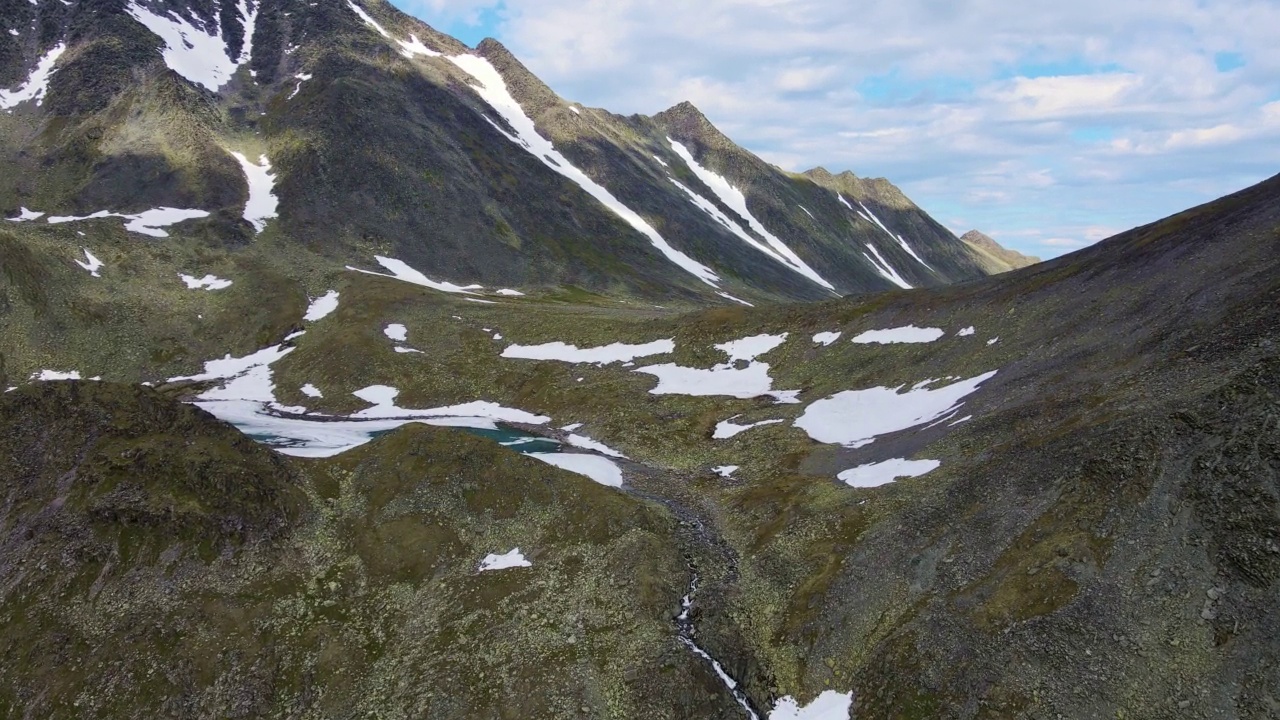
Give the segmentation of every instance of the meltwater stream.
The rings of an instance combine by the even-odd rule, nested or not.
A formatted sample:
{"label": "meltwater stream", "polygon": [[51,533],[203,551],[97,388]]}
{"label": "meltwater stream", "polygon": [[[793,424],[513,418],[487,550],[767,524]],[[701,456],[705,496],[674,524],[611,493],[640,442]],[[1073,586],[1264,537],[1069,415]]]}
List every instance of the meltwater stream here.
{"label": "meltwater stream", "polygon": [[688,593],[683,597],[681,613],[675,619],[680,641],[696,654],[711,665],[716,674],[751,720],[760,720],[760,716],[752,706],[751,701],[739,687],[739,683],[726,672],[721,663],[710,655],[707,651],[697,644],[695,639],[696,629],[690,616],[694,596],[697,591],[699,578],[695,571],[692,575]]}

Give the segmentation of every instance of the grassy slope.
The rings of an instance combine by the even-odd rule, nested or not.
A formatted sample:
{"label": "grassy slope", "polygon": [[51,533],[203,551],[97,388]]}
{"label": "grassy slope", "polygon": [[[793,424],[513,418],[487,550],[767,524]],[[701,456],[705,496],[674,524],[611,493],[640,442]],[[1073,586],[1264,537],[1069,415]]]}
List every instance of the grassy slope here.
{"label": "grassy slope", "polygon": [[[0,710],[49,717],[148,715],[193,717],[365,715],[375,709],[381,717],[637,717],[718,717],[723,701],[712,677],[677,644],[671,622],[687,575],[679,550],[670,542],[673,521],[664,510],[465,435],[422,427],[407,428],[334,461],[295,461],[281,458],[200,413],[150,391],[109,384],[58,384],[23,388],[0,399],[3,454],[24,470],[6,485],[0,548],[0,623],[6,638],[0,670]],[[534,567],[479,575],[475,569],[484,555],[520,546]],[[270,505],[248,493],[250,487],[277,499]]]}

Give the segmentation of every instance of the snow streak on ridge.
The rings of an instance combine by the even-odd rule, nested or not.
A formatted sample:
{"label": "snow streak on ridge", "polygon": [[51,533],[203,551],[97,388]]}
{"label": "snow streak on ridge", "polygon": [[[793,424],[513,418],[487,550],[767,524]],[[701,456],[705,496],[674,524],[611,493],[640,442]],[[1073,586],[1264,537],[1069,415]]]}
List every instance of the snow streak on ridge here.
{"label": "snow streak on ridge", "polygon": [[668,141],[674,150],[702,182],[710,188],[723,203],[745,220],[756,233],[765,239],[767,245],[759,242],[736,223],[730,220],[710,203],[700,202],[701,197],[688,188],[676,183],[683,190],[690,195],[693,202],[751,246],[826,289],[834,291],[834,287],[800,259],[781,239],[771,233],[748,210],[744,193],[729,183],[727,179],[705,168],[698,163],[686,146],[668,137]]}
{"label": "snow streak on ridge", "polygon": [[596,182],[575,166],[556,149],[552,143],[539,134],[534,123],[511,95],[502,76],[488,60],[475,55],[465,54],[447,58],[476,81],[471,87],[496,111],[504,118],[516,134],[509,133],[490,120],[490,124],[507,138],[525,149],[554,171],[574,182],[650,240],[653,246],[668,259],[713,288],[718,288],[719,276],[711,269],[672,247],[647,221],[620,201],[607,189]]}

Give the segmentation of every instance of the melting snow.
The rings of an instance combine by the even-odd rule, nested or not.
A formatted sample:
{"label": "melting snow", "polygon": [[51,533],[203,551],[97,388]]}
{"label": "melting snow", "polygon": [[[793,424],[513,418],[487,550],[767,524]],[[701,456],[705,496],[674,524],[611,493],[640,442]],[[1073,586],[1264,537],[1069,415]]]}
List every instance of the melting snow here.
{"label": "melting snow", "polygon": [[66,45],[60,43],[43,56],[25,83],[12,91],[0,89],[0,109],[8,110],[23,102],[34,100],[37,105],[41,105],[48,88],[49,80],[55,69],[55,64],[58,59],[66,50]]}
{"label": "melting snow", "polygon": [[746,425],[738,425],[731,422],[739,416],[734,417],[718,423],[713,434],[713,439],[728,439],[754,428],[785,422],[784,420],[778,419],[767,420]]}
{"label": "melting snow", "polygon": [[585,424],[581,423],[577,423],[569,425],[559,428],[563,431],[570,432],[580,429]]}
{"label": "melting snow", "polygon": [[232,281],[219,278],[213,275],[207,275],[202,278],[196,278],[192,276],[183,274],[179,274],[180,279],[185,283],[188,289],[205,289],[211,291],[224,289],[232,286]]}
{"label": "melting snow", "polygon": [[931,343],[946,335],[943,330],[936,328],[919,328],[912,325],[902,327],[880,330],[867,331],[853,338],[851,342],[859,344],[873,344]]}
{"label": "melting snow", "polygon": [[196,27],[187,19],[170,12],[165,15],[156,14],[133,0],[125,7],[128,13],[165,42],[166,47],[162,53],[167,66],[189,81],[216,92],[227,82],[240,66],[250,59],[257,9],[250,10],[247,0],[240,0],[237,6],[244,26],[244,44],[240,57],[233,59],[229,57],[227,45],[221,34],[221,28],[215,19],[212,32]]}
{"label": "melting snow", "polygon": [[[729,396],[743,399],[762,396],[771,396],[779,403],[797,403],[798,391],[774,391],[768,371],[770,364],[755,361],[756,357],[781,345],[787,337],[785,333],[777,336],[761,335],[714,346],[729,355],[730,363],[717,365],[709,370],[683,367],[671,363],[638,368],[634,372],[649,374],[658,378],[658,385],[649,392],[656,395],[677,394],[696,396]],[[740,361],[747,363],[745,367],[740,369],[733,366]]]}
{"label": "melting snow", "polygon": [[34,220],[44,216],[46,214],[42,212],[31,211],[25,207],[20,207],[20,214],[14,218],[7,218],[11,222],[24,222]]}
{"label": "melting snow", "polygon": [[870,242],[865,245],[875,257],[875,259],[863,253],[866,258],[872,263],[875,268],[883,277],[899,287],[903,289],[913,289],[913,287],[892,268],[875,247]]}
{"label": "melting snow", "polygon": [[161,229],[187,220],[208,217],[209,213],[201,210],[166,208],[157,208],[133,215],[116,213],[108,211],[99,211],[87,216],[54,216],[47,219],[48,224],[57,224],[112,217],[126,219],[125,230],[159,238],[168,237],[168,233]]}
{"label": "melting snow", "polygon": [[714,288],[719,279],[715,272],[674,248],[642,217],[625,205],[606,189],[577,168],[555,148],[553,144],[539,134],[534,123],[510,94],[500,73],[485,59],[475,55],[463,54],[448,59],[475,79],[474,90],[504,118],[515,134],[510,134],[486,118],[495,129],[513,142],[523,147],[551,169],[577,184],[646,237],[669,260]]}
{"label": "melting snow", "polygon": [[656,155],[653,155],[653,159],[658,162],[661,166],[665,168],[669,168],[669,164]]}
{"label": "melting snow", "polygon": [[303,318],[304,321],[311,322],[316,322],[330,315],[338,308],[340,295],[339,291],[329,290],[325,295],[315,299],[311,302],[306,313]]}
{"label": "melting snow", "polygon": [[30,379],[37,381],[81,380],[82,378],[79,371],[55,371],[46,369],[32,375]]}
{"label": "melting snow", "polygon": [[816,344],[820,344],[824,346],[829,346],[836,342],[843,334],[840,332],[822,332],[814,335],[812,340]]}
{"label": "melting snow", "polygon": [[511,289],[499,289],[496,294],[511,297],[521,297],[525,295],[525,294],[519,291]]}
{"label": "melting snow", "polygon": [[[270,365],[292,352],[296,348],[275,345],[237,359],[228,354],[222,359],[205,362],[204,372],[196,375],[171,378],[169,382],[189,381],[198,382],[218,380],[229,380],[222,387],[209,390],[198,397],[202,400],[219,400],[250,401],[258,403],[275,403],[274,386]],[[223,417],[214,412],[216,416]]]}
{"label": "melting snow", "polygon": [[1000,341],[1000,337],[995,337],[988,341],[987,344],[988,346],[992,346],[996,344]]}
{"label": "melting snow", "polygon": [[843,392],[812,403],[794,423],[816,441],[857,448],[871,443],[880,436],[933,422],[957,411],[965,398],[978,390],[981,385],[997,373],[994,371],[936,389],[922,388],[899,393],[900,388],[876,387],[864,390]]}
{"label": "melting snow", "polygon": [[623,477],[620,468],[612,461],[606,458],[594,455],[570,453],[532,453],[528,456],[568,471],[583,475],[600,484],[613,487],[621,487],[623,483]]}
{"label": "melting snow", "polygon": [[572,112],[578,115],[581,115],[581,111],[576,107],[571,105],[569,108]]}
{"label": "melting snow", "polygon": [[470,289],[479,286],[471,286],[463,287],[447,282],[436,282],[429,279],[424,275],[400,260],[379,256],[375,256],[376,261],[385,269],[389,271],[391,275],[363,270],[350,266],[345,268],[360,273],[382,277],[387,277],[448,293],[471,294]]}
{"label": "melting snow", "polygon": [[973,336],[976,332],[976,328],[972,326],[960,330],[957,334],[957,336],[962,337]]}
{"label": "melting snow", "polygon": [[527,560],[518,547],[502,555],[490,554],[484,558],[479,567],[480,572],[501,570],[522,567],[531,567],[532,563]]}
{"label": "melting snow", "polygon": [[532,346],[511,345],[504,349],[501,357],[508,358],[538,360],[552,360],[573,363],[594,363],[602,365],[618,362],[628,362],[638,358],[675,352],[675,344],[671,338],[638,345],[619,343],[593,348],[580,348],[560,342],[555,342]]}
{"label": "melting snow", "polygon": [[840,693],[830,690],[822,692],[810,705],[801,707],[793,697],[789,696],[778,699],[767,720],[849,720],[852,703],[852,693]]}
{"label": "melting snow", "polygon": [[305,395],[312,398],[323,398],[323,393],[315,386],[308,383],[300,388],[300,391]]}
{"label": "melting snow", "polygon": [[409,409],[396,406],[395,399],[399,393],[397,388],[378,385],[356,391],[353,395],[375,406],[352,415],[357,419],[374,419],[448,417],[461,420],[480,420],[482,424],[463,426],[485,428],[494,428],[493,422],[509,422],[527,424],[545,424],[551,421],[549,417],[541,416],[489,402],[479,401],[458,405],[428,409]]}
{"label": "melting snow", "polygon": [[740,466],[732,465],[726,465],[713,468],[713,471],[722,477],[726,478],[730,478],[736,471],[740,469]]}
{"label": "melting snow", "polygon": [[803,206],[797,206],[803,211],[812,219],[816,220],[816,218],[808,209]]}
{"label": "melting snow", "polygon": [[86,259],[85,263],[76,259],[75,263],[91,274],[95,278],[100,277],[100,269],[104,267],[104,263],[90,252],[87,248],[82,249]]}
{"label": "melting snow", "polygon": [[603,444],[585,436],[574,434],[570,434],[567,438],[568,443],[575,447],[595,451],[610,457],[623,459],[627,459],[625,455]]}
{"label": "melting snow", "polygon": [[390,324],[384,329],[384,333],[389,339],[401,342],[407,341],[407,328],[402,324]]}
{"label": "melting snow", "polygon": [[841,204],[850,210],[854,210],[854,209],[843,196],[839,193],[837,193],[837,198]]}
{"label": "melting snow", "polygon": [[899,478],[912,478],[922,476],[940,467],[941,462],[936,460],[918,460],[892,459],[877,463],[864,465],[839,473],[837,478],[854,488],[873,488],[894,482]]}
{"label": "melting snow", "polygon": [[834,292],[834,287],[805,263],[779,238],[771,233],[749,212],[744,193],[734,186],[725,178],[701,166],[683,144],[667,138],[672,148],[685,162],[699,179],[728,207],[744,219],[757,234],[765,239],[767,244],[762,244],[708,202],[689,189],[677,183],[691,198],[696,204],[750,245],[812,281]]}
{"label": "melting snow", "polygon": [[266,221],[277,217],[278,199],[274,193],[275,176],[271,171],[271,165],[266,155],[260,155],[258,165],[251,162],[241,153],[231,152],[243,169],[248,185],[248,198],[244,211],[244,218],[252,224],[258,234],[265,228]]}

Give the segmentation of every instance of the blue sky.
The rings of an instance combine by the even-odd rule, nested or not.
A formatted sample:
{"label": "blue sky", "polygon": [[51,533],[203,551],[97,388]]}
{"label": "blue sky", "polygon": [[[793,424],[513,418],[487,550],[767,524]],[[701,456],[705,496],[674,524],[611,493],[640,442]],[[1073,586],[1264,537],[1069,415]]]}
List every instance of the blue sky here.
{"label": "blue sky", "polygon": [[696,4],[647,0],[393,0],[397,6],[469,44],[495,36],[559,93],[570,100],[623,113],[653,113],[689,99],[738,143],[790,171],[820,166],[890,179],[936,218],[958,233],[977,227],[1010,247],[1044,257],[1055,256],[1255,183],[1280,171],[1280,44],[1274,41],[1280,10],[1277,0],[1074,0],[1070,3],[1029,0],[1012,9],[1006,0],[913,0],[851,4],[844,0],[702,0]]}

